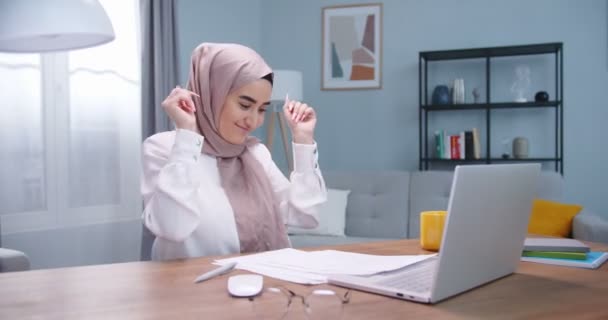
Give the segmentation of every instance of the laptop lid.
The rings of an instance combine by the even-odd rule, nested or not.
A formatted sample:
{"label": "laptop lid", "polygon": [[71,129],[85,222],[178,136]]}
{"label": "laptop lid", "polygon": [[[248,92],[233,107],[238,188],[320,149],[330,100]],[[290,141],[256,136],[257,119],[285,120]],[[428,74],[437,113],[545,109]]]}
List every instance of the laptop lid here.
{"label": "laptop lid", "polygon": [[502,164],[500,165],[472,165],[456,166],[448,206],[448,213],[436,271],[430,298],[431,302],[436,302],[512,273],[516,270],[524,244],[533,200],[537,191],[537,183],[540,172],[540,164]]}

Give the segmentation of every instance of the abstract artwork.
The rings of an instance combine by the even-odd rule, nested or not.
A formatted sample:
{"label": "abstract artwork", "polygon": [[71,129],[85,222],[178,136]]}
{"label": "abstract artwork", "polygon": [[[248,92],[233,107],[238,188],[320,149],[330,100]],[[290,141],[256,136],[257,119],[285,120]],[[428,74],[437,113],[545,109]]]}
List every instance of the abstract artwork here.
{"label": "abstract artwork", "polygon": [[382,4],[364,4],[360,5],[323,7],[322,20],[323,24],[322,31],[322,90],[361,89],[376,89],[381,87],[382,29]]}

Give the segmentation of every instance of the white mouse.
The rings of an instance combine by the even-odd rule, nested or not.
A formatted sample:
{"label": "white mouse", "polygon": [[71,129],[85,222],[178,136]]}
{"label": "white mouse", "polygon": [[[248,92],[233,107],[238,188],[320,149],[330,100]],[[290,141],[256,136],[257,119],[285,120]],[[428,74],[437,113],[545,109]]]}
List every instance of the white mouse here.
{"label": "white mouse", "polygon": [[246,274],[242,275],[229,276],[227,288],[229,292],[232,296],[241,297],[249,297],[254,296],[261,292],[263,285],[263,278],[261,275],[251,274]]}

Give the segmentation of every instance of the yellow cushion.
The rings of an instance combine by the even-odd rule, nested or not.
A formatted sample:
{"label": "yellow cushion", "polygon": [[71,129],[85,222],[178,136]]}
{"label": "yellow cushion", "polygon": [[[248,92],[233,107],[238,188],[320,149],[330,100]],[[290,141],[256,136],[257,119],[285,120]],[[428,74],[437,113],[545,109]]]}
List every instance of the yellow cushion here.
{"label": "yellow cushion", "polygon": [[535,199],[532,208],[531,216],[528,228],[528,233],[561,237],[569,237],[572,229],[572,219],[581,211],[582,206],[574,204],[567,204],[541,199]]}

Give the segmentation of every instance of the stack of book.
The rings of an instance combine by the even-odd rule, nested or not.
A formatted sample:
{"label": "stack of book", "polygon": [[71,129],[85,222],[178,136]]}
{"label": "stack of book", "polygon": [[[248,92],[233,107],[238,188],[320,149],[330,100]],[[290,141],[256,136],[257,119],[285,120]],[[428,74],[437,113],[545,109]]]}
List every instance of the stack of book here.
{"label": "stack of book", "polygon": [[595,269],[608,259],[608,253],[604,252],[594,252],[585,244],[578,240],[565,238],[526,238],[522,255],[522,261],[577,267]]}
{"label": "stack of book", "polygon": [[448,135],[445,130],[441,130],[434,133],[435,137],[435,157],[439,159],[466,160],[480,159],[481,157],[479,134],[477,128],[472,128],[471,130],[461,131],[460,133],[452,135]]}

